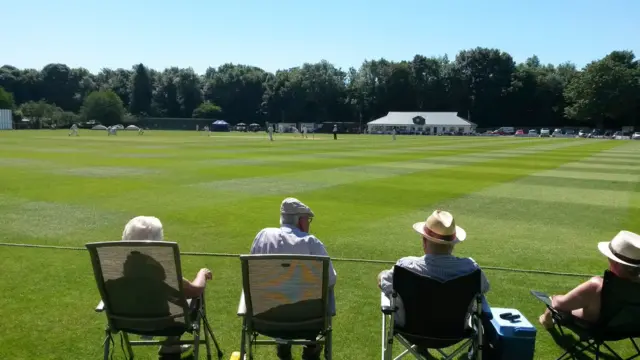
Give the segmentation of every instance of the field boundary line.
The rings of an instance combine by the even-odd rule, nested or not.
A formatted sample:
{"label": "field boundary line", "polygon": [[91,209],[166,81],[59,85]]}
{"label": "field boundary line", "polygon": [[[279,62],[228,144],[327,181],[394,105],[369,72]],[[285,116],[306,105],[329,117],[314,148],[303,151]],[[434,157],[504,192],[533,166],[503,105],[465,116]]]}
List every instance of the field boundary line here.
{"label": "field boundary line", "polygon": [[[564,272],[530,269],[522,269],[505,267],[487,266],[482,266],[482,270],[489,270],[509,272],[520,273],[546,275],[551,275],[573,277],[592,277],[596,275],[591,274]],[[0,242],[0,246],[26,248],[63,250],[82,251],[87,251],[85,247],[62,246],[50,245],[31,244],[15,243],[10,243]],[[365,263],[380,264],[395,264],[397,261],[370,259],[346,258],[337,258],[331,257],[331,261],[340,262]],[[242,254],[226,253],[194,252],[185,251],[180,253],[181,255],[188,256],[230,257],[238,257]]]}

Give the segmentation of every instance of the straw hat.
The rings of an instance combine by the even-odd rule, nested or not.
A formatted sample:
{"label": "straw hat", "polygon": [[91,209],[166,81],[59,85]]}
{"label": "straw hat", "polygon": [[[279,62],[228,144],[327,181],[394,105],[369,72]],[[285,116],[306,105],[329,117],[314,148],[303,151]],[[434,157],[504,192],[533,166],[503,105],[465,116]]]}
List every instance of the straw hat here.
{"label": "straw hat", "polygon": [[418,222],[413,225],[413,229],[428,240],[436,243],[453,245],[465,240],[466,236],[465,230],[455,225],[455,221],[452,214],[446,211],[436,210],[423,222]]}
{"label": "straw hat", "polygon": [[609,242],[601,242],[598,244],[598,248],[603,255],[618,263],[633,267],[640,267],[640,235],[627,231],[621,231]]}

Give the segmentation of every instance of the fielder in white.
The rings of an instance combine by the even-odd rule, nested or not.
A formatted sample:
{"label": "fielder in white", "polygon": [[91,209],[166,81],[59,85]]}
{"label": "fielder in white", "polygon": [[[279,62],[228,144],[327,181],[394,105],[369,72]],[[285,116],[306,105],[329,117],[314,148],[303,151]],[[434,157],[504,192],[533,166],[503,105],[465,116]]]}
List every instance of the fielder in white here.
{"label": "fielder in white", "polygon": [[273,141],[273,128],[270,124],[267,129],[270,141]]}
{"label": "fielder in white", "polygon": [[139,128],[138,133],[139,136],[144,134],[144,130],[143,128]]}
{"label": "fielder in white", "polygon": [[308,138],[307,131],[308,133],[308,130],[306,126],[303,126],[302,129],[302,135],[304,138]]}
{"label": "fielder in white", "polygon": [[79,136],[78,132],[78,128],[76,124],[73,124],[70,129],[68,136],[71,136],[72,134],[76,136]]}
{"label": "fielder in white", "polygon": [[108,136],[113,135],[117,135],[117,128],[114,126],[112,126],[108,128]]}
{"label": "fielder in white", "polygon": [[392,133],[392,138],[395,142],[396,138],[396,135],[397,133],[395,128],[393,128]]}

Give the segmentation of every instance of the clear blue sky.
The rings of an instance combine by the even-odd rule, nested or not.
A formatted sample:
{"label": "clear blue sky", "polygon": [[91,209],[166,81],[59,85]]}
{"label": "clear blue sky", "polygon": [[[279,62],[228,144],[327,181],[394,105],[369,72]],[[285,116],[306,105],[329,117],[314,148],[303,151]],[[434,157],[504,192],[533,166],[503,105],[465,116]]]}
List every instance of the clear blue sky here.
{"label": "clear blue sky", "polygon": [[615,50],[632,50],[640,57],[640,0],[306,0],[55,0],[1,0],[3,35],[0,64],[9,64],[22,68],[40,68],[48,63],[59,62],[75,67],[82,66],[95,73],[104,67],[129,68],[139,61],[158,70],[169,66],[192,67],[201,74],[209,66],[215,67],[228,62],[254,65],[270,71],[325,59],[342,68],[359,67],[364,59],[384,58],[394,60],[410,59],[417,53],[429,56],[447,55],[453,60],[459,50],[478,46],[498,48],[511,54],[517,62],[536,54],[543,63],[573,62],[580,67]]}

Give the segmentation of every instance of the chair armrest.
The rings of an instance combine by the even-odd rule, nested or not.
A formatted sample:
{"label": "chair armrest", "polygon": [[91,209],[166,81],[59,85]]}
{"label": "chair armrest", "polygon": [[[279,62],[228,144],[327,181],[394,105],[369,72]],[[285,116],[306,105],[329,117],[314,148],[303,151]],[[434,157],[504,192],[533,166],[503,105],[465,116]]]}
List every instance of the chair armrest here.
{"label": "chair armrest", "polygon": [[394,308],[392,308],[390,299],[382,292],[381,293],[380,297],[381,305],[381,310],[384,314],[389,315],[395,312],[397,310]]}
{"label": "chair armrest", "polygon": [[100,301],[98,305],[96,306],[95,311],[96,312],[100,312],[104,311],[104,305],[103,301]]}
{"label": "chair armrest", "polygon": [[244,296],[244,292],[242,292],[241,295],[237,311],[237,315],[240,316],[244,316],[246,313],[246,306]]}

